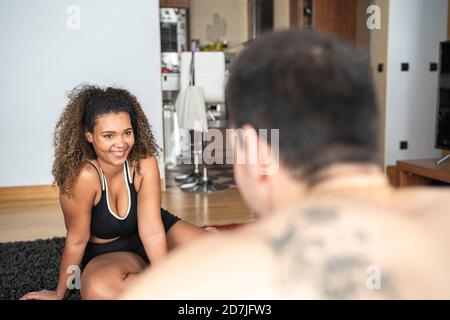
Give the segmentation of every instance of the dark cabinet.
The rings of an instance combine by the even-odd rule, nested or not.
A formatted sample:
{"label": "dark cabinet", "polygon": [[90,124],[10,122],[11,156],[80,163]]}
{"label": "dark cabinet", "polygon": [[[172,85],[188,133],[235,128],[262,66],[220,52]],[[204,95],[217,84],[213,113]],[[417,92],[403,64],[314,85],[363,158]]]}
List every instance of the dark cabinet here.
{"label": "dark cabinet", "polygon": [[190,0],[160,0],[160,7],[163,8],[163,7],[170,8],[189,8],[190,6]]}
{"label": "dark cabinet", "polygon": [[291,25],[301,28],[310,28],[337,36],[349,42],[356,43],[357,0],[291,0]]}

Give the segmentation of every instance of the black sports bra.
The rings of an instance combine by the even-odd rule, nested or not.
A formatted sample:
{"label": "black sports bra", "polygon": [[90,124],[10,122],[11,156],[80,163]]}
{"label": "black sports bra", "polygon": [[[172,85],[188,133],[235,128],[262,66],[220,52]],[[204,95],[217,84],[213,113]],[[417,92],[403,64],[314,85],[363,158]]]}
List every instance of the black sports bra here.
{"label": "black sports bra", "polygon": [[125,162],[123,172],[128,194],[128,207],[127,212],[124,217],[120,217],[116,213],[112,211],[109,203],[108,188],[106,178],[101,169],[99,171],[94,164],[89,161],[88,162],[94,166],[99,174],[102,188],[102,193],[101,198],[97,205],[93,206],[92,210],[90,232],[96,237],[103,239],[110,239],[132,234],[138,232],[137,219],[137,193],[133,183],[134,175],[131,178],[128,161]]}

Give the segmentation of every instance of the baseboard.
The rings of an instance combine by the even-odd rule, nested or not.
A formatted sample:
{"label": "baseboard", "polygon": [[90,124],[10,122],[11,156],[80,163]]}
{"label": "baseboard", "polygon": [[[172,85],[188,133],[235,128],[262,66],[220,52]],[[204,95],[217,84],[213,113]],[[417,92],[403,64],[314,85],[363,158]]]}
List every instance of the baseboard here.
{"label": "baseboard", "polygon": [[0,202],[17,201],[42,200],[58,199],[59,192],[57,187],[53,187],[52,185],[37,185],[33,186],[6,187],[0,187]]}
{"label": "baseboard", "polygon": [[[58,199],[59,195],[59,189],[50,185],[36,185],[32,186],[5,187],[0,187],[0,202],[15,202],[19,201],[42,200],[54,200]],[[165,180],[161,178],[161,191],[165,191]]]}

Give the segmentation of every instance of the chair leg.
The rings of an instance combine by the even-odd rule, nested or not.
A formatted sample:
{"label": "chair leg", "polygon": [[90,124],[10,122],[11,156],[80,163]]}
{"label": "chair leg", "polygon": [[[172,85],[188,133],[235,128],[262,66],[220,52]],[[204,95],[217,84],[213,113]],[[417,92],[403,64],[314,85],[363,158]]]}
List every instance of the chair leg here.
{"label": "chair leg", "polygon": [[196,150],[195,142],[195,138],[193,143],[191,140],[191,151],[194,157],[194,170],[193,172],[189,172],[179,175],[174,178],[175,181],[183,183],[183,187],[185,184],[189,185],[193,183],[198,180],[199,180],[200,176],[199,169],[199,165],[198,154],[200,152]]}
{"label": "chair leg", "polygon": [[195,186],[201,180],[201,176],[199,170],[198,152],[194,151],[194,172],[190,174],[184,179],[183,180],[183,184],[179,187],[183,190],[191,188]]}
{"label": "chair leg", "polygon": [[[205,163],[204,162],[202,166],[203,168],[203,175],[195,183],[182,185],[181,188],[183,191],[190,192],[197,192],[208,193],[212,192],[221,191],[227,188],[226,186],[221,186],[213,184],[209,178],[208,179],[207,167]],[[203,138],[202,141],[202,156],[203,158],[204,147]]]}

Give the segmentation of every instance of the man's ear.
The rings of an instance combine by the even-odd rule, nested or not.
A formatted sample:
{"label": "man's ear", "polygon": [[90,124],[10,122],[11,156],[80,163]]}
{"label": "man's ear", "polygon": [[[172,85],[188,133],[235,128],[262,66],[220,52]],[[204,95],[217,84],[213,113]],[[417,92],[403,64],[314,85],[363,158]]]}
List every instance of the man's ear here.
{"label": "man's ear", "polygon": [[260,165],[258,157],[258,151],[259,147],[258,134],[256,130],[253,126],[246,124],[242,128],[238,130],[238,148],[240,154],[238,155],[236,161],[241,164],[243,160],[244,161],[247,173],[251,176],[253,181],[258,181],[260,177]]}
{"label": "man's ear", "polygon": [[279,167],[279,134],[276,130],[272,130],[269,136],[267,130],[261,130],[257,131],[252,125],[244,125],[241,130],[241,137],[239,142],[240,146],[240,151],[245,153],[246,164],[249,173],[253,175],[253,178],[259,181],[268,177],[266,176],[277,174]]}
{"label": "man's ear", "polygon": [[85,131],[85,136],[86,140],[90,143],[94,142],[93,141],[92,133],[91,133],[87,131]]}
{"label": "man's ear", "polygon": [[277,174],[279,169],[279,130],[270,130],[270,135],[268,134],[268,130],[261,130],[258,134],[258,161],[260,172],[260,174],[265,176]]}

